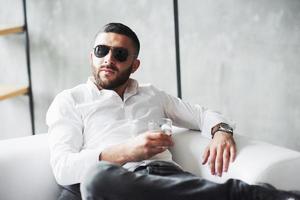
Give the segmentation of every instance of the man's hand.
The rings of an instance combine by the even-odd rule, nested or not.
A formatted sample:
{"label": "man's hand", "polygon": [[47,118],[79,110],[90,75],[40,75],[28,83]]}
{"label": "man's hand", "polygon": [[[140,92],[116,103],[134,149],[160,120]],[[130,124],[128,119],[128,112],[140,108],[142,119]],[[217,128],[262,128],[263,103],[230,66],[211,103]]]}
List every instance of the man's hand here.
{"label": "man's hand", "polygon": [[139,135],[129,142],[127,151],[128,155],[132,158],[129,160],[138,161],[148,159],[155,155],[159,153],[161,153],[170,147],[174,145],[171,136],[168,135],[163,132],[146,132],[146,133]]}
{"label": "man's hand", "polygon": [[174,145],[173,140],[172,142],[172,137],[168,135],[163,132],[146,132],[135,137],[127,141],[127,142],[110,147],[102,151],[101,156],[101,160],[104,160],[119,164],[123,164],[127,162],[135,161],[139,161],[143,160],[148,159],[157,154],[163,152],[170,147]]}
{"label": "man's hand", "polygon": [[225,132],[217,131],[219,132],[216,132],[212,140],[208,146],[206,148],[203,155],[203,164],[209,163],[211,174],[214,175],[222,176],[222,172],[228,172],[229,162],[233,162],[235,160],[236,152],[236,146],[234,141],[233,136]]}

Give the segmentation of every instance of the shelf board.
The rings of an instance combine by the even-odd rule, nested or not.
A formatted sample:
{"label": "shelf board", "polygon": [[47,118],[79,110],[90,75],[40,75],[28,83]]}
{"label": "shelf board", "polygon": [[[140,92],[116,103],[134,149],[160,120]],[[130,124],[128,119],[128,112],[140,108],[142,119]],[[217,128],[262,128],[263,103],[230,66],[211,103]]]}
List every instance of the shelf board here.
{"label": "shelf board", "polygon": [[17,33],[21,33],[24,32],[24,26],[20,26],[16,27],[13,27],[5,29],[0,29],[0,35],[5,35]]}
{"label": "shelf board", "polygon": [[0,100],[2,100],[15,97],[18,96],[27,94],[29,90],[29,87],[27,86],[18,86],[4,85],[0,85]]}

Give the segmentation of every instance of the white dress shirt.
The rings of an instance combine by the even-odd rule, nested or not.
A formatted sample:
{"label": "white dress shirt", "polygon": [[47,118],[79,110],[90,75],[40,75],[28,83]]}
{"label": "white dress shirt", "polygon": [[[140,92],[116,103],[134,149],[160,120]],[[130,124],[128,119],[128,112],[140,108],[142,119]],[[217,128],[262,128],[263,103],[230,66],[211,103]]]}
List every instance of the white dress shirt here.
{"label": "white dress shirt", "polygon": [[[94,83],[92,78],[89,78],[87,82],[71,89],[65,90],[57,95],[51,105],[47,113],[46,121],[48,126],[51,164],[57,182],[62,185],[68,185],[82,182],[84,174],[89,167],[99,162],[99,156],[102,150],[112,145],[116,145],[147,131],[148,122],[153,119],[166,118],[172,119],[174,125],[190,129],[201,130],[204,135],[211,137],[211,128],[221,122],[229,123],[221,114],[212,111],[198,105],[192,105],[168,94],[160,90],[149,84],[139,86],[136,80],[130,79],[122,100],[118,94],[112,90],[103,89],[99,90]],[[166,151],[151,158],[151,159],[172,161],[171,153],[167,150]],[[129,168],[136,163],[128,163],[123,166]]]}

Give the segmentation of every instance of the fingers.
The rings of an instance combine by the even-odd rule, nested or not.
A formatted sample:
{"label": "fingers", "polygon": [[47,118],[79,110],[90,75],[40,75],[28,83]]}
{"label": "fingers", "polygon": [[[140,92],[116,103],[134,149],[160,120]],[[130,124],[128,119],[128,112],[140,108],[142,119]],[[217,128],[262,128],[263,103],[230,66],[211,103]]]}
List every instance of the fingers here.
{"label": "fingers", "polygon": [[147,132],[146,135],[147,138],[153,140],[163,139],[170,138],[170,135],[164,134],[166,133],[159,131],[161,132]]}
{"label": "fingers", "polygon": [[[229,145],[229,144],[225,144],[223,145],[219,145],[216,151],[216,158],[211,158],[210,166],[212,174],[214,175],[216,174],[221,177],[223,172],[227,172],[229,167],[229,164],[231,161],[232,163],[235,158],[236,153],[236,149],[234,145],[232,146]],[[212,165],[212,163],[215,159],[215,165]],[[212,168],[215,167],[215,169]],[[214,172],[216,173],[213,173]]]}
{"label": "fingers", "polygon": [[223,172],[227,172],[228,170],[230,158],[230,150],[227,148],[225,148],[223,154]]}
{"label": "fingers", "polygon": [[237,149],[236,151],[236,146],[234,143],[230,148],[230,162],[234,162],[234,161],[236,157],[236,153]]}
{"label": "fingers", "polygon": [[208,160],[210,154],[209,147],[210,146],[207,146],[202,156],[202,164],[206,164]]}
{"label": "fingers", "polygon": [[174,144],[173,140],[170,138],[164,140],[163,139],[161,140],[148,140],[146,144],[146,146],[151,147],[149,148],[161,147],[165,147],[167,148],[173,146]]}
{"label": "fingers", "polygon": [[234,161],[236,156],[236,148],[235,144],[233,140],[222,140],[224,141],[212,142],[211,142],[205,150],[203,154],[202,159],[203,159],[202,164],[206,164],[209,159],[209,164],[210,170],[212,175],[216,175],[221,176],[223,172],[227,172],[229,167],[230,163]]}
{"label": "fingers", "polygon": [[213,175],[217,174],[215,172],[215,165],[217,152],[215,148],[211,148],[210,151],[210,159],[209,164],[212,176]]}
{"label": "fingers", "polygon": [[174,145],[173,141],[171,137],[161,132],[147,132],[144,134],[142,134],[136,137],[134,140],[135,141],[133,147],[136,156],[140,159],[148,159],[153,156],[159,153],[161,153],[168,149],[170,147]]}
{"label": "fingers", "polygon": [[159,153],[161,153],[168,149],[167,147],[163,146],[158,146],[160,147],[155,147],[151,148],[151,152],[155,155]]}
{"label": "fingers", "polygon": [[145,148],[144,151],[144,155],[145,157],[143,158],[147,159],[157,154],[164,152],[167,148],[165,147],[154,147],[152,148]]}
{"label": "fingers", "polygon": [[218,145],[216,158],[216,168],[215,170],[218,176],[222,176],[223,166],[223,155],[224,149],[223,145]]}
{"label": "fingers", "polygon": [[202,162],[204,165],[209,159],[209,164],[210,170],[212,175],[216,175],[216,174],[221,177],[223,172],[227,172],[229,167],[230,163],[234,161],[236,156],[236,146],[234,141],[231,135],[229,135],[226,133],[219,132],[219,134],[215,134],[215,136],[209,145],[205,150],[202,157],[203,161]]}
{"label": "fingers", "polygon": [[174,143],[171,136],[168,135],[162,132],[148,132],[146,135],[146,140],[148,144],[149,145],[153,147],[157,147],[163,146],[170,147],[174,145]]}

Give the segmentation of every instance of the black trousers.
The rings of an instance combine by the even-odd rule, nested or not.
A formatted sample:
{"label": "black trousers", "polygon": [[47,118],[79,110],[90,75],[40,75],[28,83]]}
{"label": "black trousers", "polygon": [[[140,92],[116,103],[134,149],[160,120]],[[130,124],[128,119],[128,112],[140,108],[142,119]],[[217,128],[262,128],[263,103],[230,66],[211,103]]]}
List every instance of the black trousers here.
{"label": "black trousers", "polygon": [[288,199],[293,200],[300,199],[300,197],[295,194],[255,185],[249,185],[242,181],[234,179],[229,180],[223,184],[219,184],[206,180],[184,171],[172,163],[161,161],[155,161],[145,166],[140,166],[133,171],[129,171],[117,165],[106,162],[100,162],[90,170],[85,180],[81,185],[77,184],[69,186],[65,186],[58,200],[80,200],[82,195],[83,200],[172,200],[254,200],[258,199],[265,200]]}

